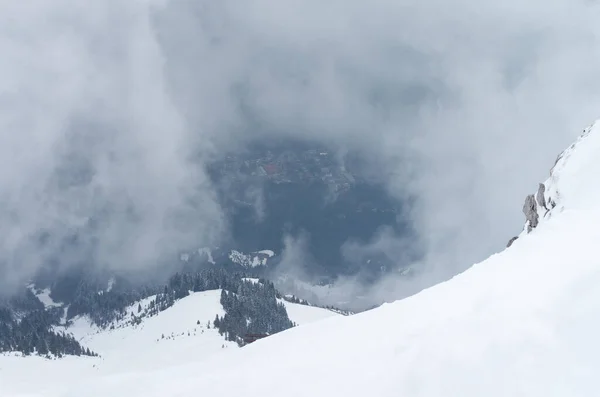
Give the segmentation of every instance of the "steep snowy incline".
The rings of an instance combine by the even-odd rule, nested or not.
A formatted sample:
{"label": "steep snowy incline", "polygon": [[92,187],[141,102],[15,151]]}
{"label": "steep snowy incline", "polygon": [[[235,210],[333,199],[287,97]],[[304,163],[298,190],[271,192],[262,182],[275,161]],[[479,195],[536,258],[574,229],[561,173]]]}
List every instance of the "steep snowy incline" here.
{"label": "steep snowy incline", "polygon": [[213,397],[242,395],[267,397],[344,396],[412,397],[449,396],[465,397],[524,396],[596,396],[600,387],[600,344],[596,342],[600,331],[600,203],[600,186],[594,181],[600,166],[600,132],[596,125],[563,157],[564,161],[553,172],[553,189],[561,195],[552,217],[507,249],[448,281],[409,298],[359,315],[327,319],[283,332],[238,350],[229,350],[209,360],[148,372],[139,372],[106,377],[93,382],[74,385],[68,393],[56,394],[64,397],[95,396],[195,396],[199,393]]}
{"label": "steep snowy incline", "polygon": [[[584,209],[590,207],[595,208],[600,198],[600,189],[595,189],[590,186],[600,174],[600,161],[595,161],[594,158],[600,149],[600,142],[599,123],[596,122],[584,130],[581,136],[568,148],[560,154],[550,172],[550,176],[544,183],[540,183],[537,192],[526,197],[523,209],[526,219],[525,226],[522,235],[537,227],[540,222],[548,219],[556,213],[560,213],[565,208],[575,208]],[[516,236],[509,244],[515,241]]]}
{"label": "steep snowy incline", "polygon": [[600,153],[600,121],[585,129],[580,138],[559,156],[556,163],[551,171],[551,176],[545,183],[547,192],[546,196],[558,204],[559,208],[575,208],[584,209],[589,207],[597,209],[600,198],[600,189],[593,186],[600,174],[600,162],[596,159]]}
{"label": "steep snowy incline", "polygon": [[[76,318],[72,326],[65,330],[71,333],[85,346],[100,354],[106,359],[96,365],[101,369],[116,372],[135,369],[152,369],[197,360],[199,355],[206,356],[219,352],[223,346],[237,346],[224,340],[208,323],[213,321],[216,315],[223,316],[225,313],[220,303],[220,289],[211,291],[197,292],[177,301],[174,305],[155,316],[146,318],[138,325],[134,326],[128,322],[113,329],[99,329],[91,324],[87,318]],[[127,320],[131,319],[131,313],[135,314],[139,305],[143,309],[156,297],[152,296],[130,306],[127,310]]]}

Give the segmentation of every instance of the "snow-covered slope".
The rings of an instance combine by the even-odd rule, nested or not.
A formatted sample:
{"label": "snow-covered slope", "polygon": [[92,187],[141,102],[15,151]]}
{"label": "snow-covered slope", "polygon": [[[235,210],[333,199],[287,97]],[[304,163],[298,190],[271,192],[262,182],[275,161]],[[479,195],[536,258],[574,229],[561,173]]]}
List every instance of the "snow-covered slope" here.
{"label": "snow-covered slope", "polygon": [[[220,303],[220,290],[194,293],[178,301],[171,307],[155,316],[146,318],[138,325],[131,325],[128,320],[116,324],[114,329],[100,329],[90,323],[89,319],[82,317],[75,318],[72,325],[67,328],[60,327],[56,330],[72,333],[85,346],[100,354],[100,358],[80,357],[68,357],[58,360],[49,360],[38,357],[0,356],[0,396],[10,395],[7,390],[23,392],[32,391],[49,393],[49,390],[59,390],[65,387],[65,378],[74,379],[85,379],[112,374],[124,374],[133,371],[148,371],[193,361],[219,353],[226,348],[237,348],[236,344],[225,340],[215,329],[207,325],[214,320],[217,314],[221,316],[225,313]],[[126,319],[130,319],[132,313],[137,314],[139,305],[143,311],[154,297],[149,297],[128,307]],[[43,377],[45,382],[32,382],[39,373],[47,375]]]}
{"label": "snow-covered slope", "polygon": [[291,321],[298,325],[303,325],[332,317],[336,317],[340,315],[339,313],[329,310],[317,307],[316,307],[293,303],[283,300],[278,300],[285,305],[289,317]]}
{"label": "snow-covered slope", "polygon": [[[146,318],[138,325],[120,324],[114,329],[103,330],[91,325],[87,318],[76,318],[71,326],[65,330],[71,333],[85,346],[100,354],[111,362],[107,365],[97,364],[115,373],[124,369],[131,370],[133,362],[135,368],[153,369],[195,360],[198,354],[205,355],[216,353],[225,346],[229,347],[237,345],[226,341],[208,324],[214,320],[216,315],[223,316],[224,311],[220,303],[220,290],[193,293],[176,302],[173,306],[155,316]],[[149,297],[127,308],[129,318],[137,313],[139,306],[143,310],[155,297]]]}
{"label": "snow-covered slope", "polygon": [[60,303],[54,302],[50,296],[50,289],[36,290],[33,285],[29,285],[28,287],[32,292],[40,301],[44,306],[46,308],[60,307],[61,305]]}
{"label": "snow-covered slope", "polygon": [[[89,382],[95,378],[112,375],[119,376],[131,373],[148,372],[167,367],[171,367],[206,359],[231,349],[238,350],[237,344],[225,340],[212,325],[216,315],[223,316],[224,311],[220,303],[221,290],[193,293],[177,302],[171,307],[155,316],[146,318],[138,325],[131,325],[130,320],[115,324],[114,329],[99,329],[84,317],[75,318],[68,328],[60,327],[56,330],[72,333],[85,346],[100,354],[100,358],[80,357],[68,357],[58,360],[49,360],[38,357],[22,357],[18,355],[0,355],[0,397],[19,395],[23,393],[38,393],[43,396],[65,390],[77,382]],[[329,310],[301,305],[283,301],[291,320],[298,325],[302,325],[337,315]],[[150,297],[130,306],[127,310],[126,320],[137,314],[139,309],[144,310],[155,297]],[[44,291],[37,296],[46,300],[49,291]],[[46,302],[47,306],[57,305],[50,300]]]}
{"label": "snow-covered slope", "polygon": [[235,250],[231,250],[228,256],[231,261],[243,267],[251,268],[261,266],[266,266],[268,259],[274,257],[274,252],[269,250],[265,250],[256,252],[250,254],[246,254]]}
{"label": "snow-covered slope", "polygon": [[596,342],[600,329],[600,229],[600,186],[595,182],[600,173],[600,129],[596,125],[560,158],[547,184],[548,198],[553,198],[556,206],[530,233],[523,234],[511,247],[450,280],[402,301],[351,317],[334,317],[283,332],[241,349],[231,349],[209,359],[150,372],[139,371],[73,384],[71,389],[59,396],[194,396],[199,394],[212,396],[347,396],[409,397],[420,396],[503,396],[596,396],[600,387],[600,345]]}
{"label": "snow-covered slope", "polygon": [[525,226],[522,235],[528,233],[546,219],[550,219],[554,214],[559,213],[566,208],[583,209],[590,207],[597,207],[598,200],[600,195],[600,189],[595,189],[591,186],[600,173],[600,161],[593,161],[594,157],[598,155],[598,148],[600,147],[599,124],[596,122],[584,130],[578,139],[557,157],[556,161],[550,172],[550,176],[544,183],[540,183],[536,192],[526,197],[523,209],[526,219]]}

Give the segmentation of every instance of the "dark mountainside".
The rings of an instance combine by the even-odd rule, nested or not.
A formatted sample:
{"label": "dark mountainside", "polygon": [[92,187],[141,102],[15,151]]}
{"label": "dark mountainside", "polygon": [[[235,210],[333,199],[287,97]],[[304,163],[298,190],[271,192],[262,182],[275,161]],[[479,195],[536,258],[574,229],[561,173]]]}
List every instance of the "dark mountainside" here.
{"label": "dark mountainside", "polygon": [[[274,251],[279,256],[285,249],[284,237],[303,240],[305,255],[303,259],[304,271],[316,278],[334,279],[338,276],[363,273],[373,280],[380,277],[382,272],[399,268],[398,259],[381,253],[368,255],[359,258],[345,256],[343,252],[344,245],[351,242],[365,245],[385,227],[389,228],[395,236],[411,236],[410,226],[400,218],[404,204],[392,198],[377,181],[376,177],[367,176],[362,172],[364,165],[350,156],[341,159],[330,149],[302,143],[281,142],[268,145],[253,145],[244,154],[225,155],[223,159],[211,165],[210,174],[218,189],[220,200],[226,210],[230,225],[229,247],[247,253],[268,249]],[[277,267],[280,258],[274,258],[268,261],[270,266]]]}

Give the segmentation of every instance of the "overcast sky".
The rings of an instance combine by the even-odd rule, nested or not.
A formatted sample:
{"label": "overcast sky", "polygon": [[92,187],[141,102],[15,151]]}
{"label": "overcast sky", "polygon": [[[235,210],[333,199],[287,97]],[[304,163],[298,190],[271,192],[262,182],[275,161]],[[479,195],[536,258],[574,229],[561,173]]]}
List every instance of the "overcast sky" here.
{"label": "overcast sky", "polygon": [[[0,280],[11,283],[24,280],[43,265],[60,240],[95,215],[103,213],[103,222],[89,237],[99,245],[94,255],[101,265],[135,269],[190,245],[207,245],[218,240],[227,226],[202,166],[224,150],[239,147],[250,139],[289,136],[321,140],[337,148],[361,151],[379,170],[390,193],[401,199],[409,195],[417,199],[407,215],[414,225],[431,279],[444,278],[503,248],[507,240],[520,231],[522,200],[546,178],[556,156],[591,122],[600,116],[600,57],[598,7],[593,1],[565,0],[544,1],[342,0],[108,0],[83,3],[75,0],[0,2]],[[369,246],[403,247],[404,241],[375,241]],[[42,231],[51,231],[52,237],[41,246],[35,237]],[[385,291],[397,289],[396,280],[390,280]],[[65,266],[79,259],[69,258]]]}

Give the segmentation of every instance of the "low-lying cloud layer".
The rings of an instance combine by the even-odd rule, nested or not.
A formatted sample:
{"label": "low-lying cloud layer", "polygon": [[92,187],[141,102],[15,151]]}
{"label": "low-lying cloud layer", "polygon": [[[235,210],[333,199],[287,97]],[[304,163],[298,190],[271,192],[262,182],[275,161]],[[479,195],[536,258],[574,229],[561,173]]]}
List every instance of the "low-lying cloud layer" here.
{"label": "low-lying cloud layer", "polygon": [[[600,115],[600,80],[596,77],[600,64],[596,3],[568,0],[520,2],[372,0],[282,0],[213,1],[203,0],[112,0],[84,4],[73,0],[4,2],[0,10],[0,279],[4,285],[25,279],[46,264],[59,241],[97,217],[101,219],[82,246],[91,247],[96,261],[106,266],[135,269],[193,244],[205,245],[218,240],[227,227],[203,166],[225,149],[241,148],[249,140],[279,136],[319,140],[341,150],[359,151],[372,165],[393,196],[416,199],[407,215],[413,223],[428,273],[412,285],[423,285],[446,278],[501,248],[523,223],[519,210],[523,197],[545,177],[555,157],[587,124]],[[407,290],[390,279],[376,293],[378,299],[403,295]],[[366,249],[404,247],[382,232],[383,241],[373,241]],[[76,265],[83,260],[75,255],[66,265]],[[45,230],[53,237],[39,240]]]}

